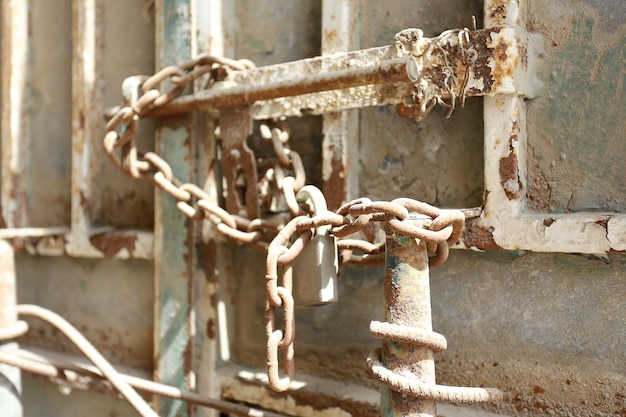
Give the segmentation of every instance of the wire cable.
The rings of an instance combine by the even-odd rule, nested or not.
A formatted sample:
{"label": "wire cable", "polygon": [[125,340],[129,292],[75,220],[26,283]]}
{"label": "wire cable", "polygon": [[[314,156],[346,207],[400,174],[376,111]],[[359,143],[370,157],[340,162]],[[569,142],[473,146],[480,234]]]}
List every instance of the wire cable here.
{"label": "wire cable", "polygon": [[[0,352],[0,362],[21,368],[22,370],[52,378],[58,378],[71,383],[79,381],[79,375],[88,377],[97,380],[104,378],[99,369],[74,362],[37,354],[25,349],[19,349],[14,353]],[[125,374],[120,373],[120,377],[137,390],[210,408],[226,413],[243,417],[287,417],[284,415],[253,408],[242,404],[238,404],[223,400],[216,399],[189,392],[167,385]]]}
{"label": "wire cable", "polygon": [[16,308],[19,315],[36,317],[54,326],[72,341],[75,345],[102,373],[102,374],[120,393],[142,417],[160,417],[148,404],[120,375],[115,369],[98,351],[81,333],[62,317],[55,313],[42,307],[34,305],[18,305]]}

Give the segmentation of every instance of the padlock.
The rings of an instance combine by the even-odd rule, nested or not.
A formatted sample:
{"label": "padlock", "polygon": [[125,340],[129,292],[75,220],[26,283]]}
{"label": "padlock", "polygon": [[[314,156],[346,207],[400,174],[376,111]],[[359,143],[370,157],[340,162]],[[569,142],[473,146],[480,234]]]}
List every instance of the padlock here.
{"label": "padlock", "polygon": [[[295,306],[299,308],[311,307],[329,304],[337,301],[337,284],[338,262],[336,239],[330,232],[330,226],[321,226],[316,229],[313,236],[293,263],[293,294]],[[314,215],[324,214],[327,210],[326,201],[321,191],[316,187],[308,185],[301,188],[296,195],[297,202],[301,204],[305,203],[311,205]]]}
{"label": "padlock", "polygon": [[338,261],[336,239],[333,235],[323,234],[315,234],[307,244],[300,255],[295,260],[293,266],[293,294],[295,306],[299,308],[313,307],[337,302],[337,283]]}

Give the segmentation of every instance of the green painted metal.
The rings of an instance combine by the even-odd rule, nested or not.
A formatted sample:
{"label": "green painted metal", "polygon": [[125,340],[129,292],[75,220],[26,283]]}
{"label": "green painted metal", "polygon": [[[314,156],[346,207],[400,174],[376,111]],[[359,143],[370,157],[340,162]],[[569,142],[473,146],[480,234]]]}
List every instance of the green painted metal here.
{"label": "green painted metal", "polygon": [[[426,243],[415,239],[393,233],[387,233],[384,288],[385,300],[385,320],[390,323],[415,327],[432,331],[432,324],[428,257]],[[398,374],[407,376],[411,375],[422,382],[435,384],[435,368],[433,349],[387,339],[382,342],[382,360],[386,367]],[[419,417],[436,416],[436,401],[413,398],[401,393],[392,391],[383,385],[381,389],[381,417]],[[411,220],[410,222],[417,225],[423,224],[423,220]]]}
{"label": "green painted metal", "polygon": [[[193,265],[193,224],[177,209],[175,200],[165,193],[157,192],[155,198],[155,361],[155,378],[159,381],[182,388],[190,389],[192,347],[191,330],[191,312]],[[157,24],[157,67],[180,64],[190,59],[192,54],[191,35],[191,21],[192,5],[190,0],[159,0],[155,5]],[[182,117],[158,120],[155,148],[169,162],[176,177],[185,182],[195,182],[193,176],[193,154],[192,115],[186,115]],[[158,405],[159,415],[166,417],[183,417],[190,414],[187,405],[179,401],[161,399]]]}

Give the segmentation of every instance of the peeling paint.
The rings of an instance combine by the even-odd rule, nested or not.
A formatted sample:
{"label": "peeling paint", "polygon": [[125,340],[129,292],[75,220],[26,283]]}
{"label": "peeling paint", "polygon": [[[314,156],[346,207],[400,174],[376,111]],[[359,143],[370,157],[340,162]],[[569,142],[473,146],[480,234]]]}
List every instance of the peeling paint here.
{"label": "peeling paint", "polygon": [[89,240],[96,249],[102,252],[105,257],[112,257],[118,254],[120,251],[125,250],[128,254],[127,256],[132,257],[135,250],[135,245],[137,241],[137,236],[119,236],[107,234],[101,234],[99,235],[90,236]]}
{"label": "peeling paint", "polygon": [[466,222],[466,227],[462,237],[463,245],[469,248],[475,248],[483,250],[494,250],[503,249],[495,241],[493,237],[493,227],[486,228],[475,221],[471,221]]}

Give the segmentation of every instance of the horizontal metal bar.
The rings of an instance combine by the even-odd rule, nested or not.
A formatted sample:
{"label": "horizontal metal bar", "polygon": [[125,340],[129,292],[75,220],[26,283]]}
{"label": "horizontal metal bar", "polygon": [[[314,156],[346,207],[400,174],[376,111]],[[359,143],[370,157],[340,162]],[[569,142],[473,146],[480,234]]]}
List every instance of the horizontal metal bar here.
{"label": "horizontal metal bar", "polygon": [[36,228],[38,227],[12,228],[0,229],[0,239],[24,238],[25,237],[43,237],[59,235],[64,235],[70,231],[70,227],[59,226],[61,227],[44,227]]}
{"label": "horizontal metal bar", "polygon": [[90,229],[85,232],[85,236],[81,236],[80,241],[75,241],[76,234],[72,233],[70,227],[66,226],[57,227],[23,228],[0,228],[0,238],[11,242],[16,251],[24,251],[32,255],[53,256],[62,256],[66,255],[74,257],[83,258],[153,259],[153,246],[154,236],[153,231],[128,229],[116,229],[108,227]]}
{"label": "horizontal metal bar", "polygon": [[[404,57],[389,60],[365,67],[352,68],[333,72],[325,72],[312,75],[305,75],[273,81],[261,84],[246,84],[220,88],[213,88],[201,91],[192,96],[186,96],[175,100],[166,106],[148,113],[147,116],[158,116],[163,114],[182,113],[191,111],[197,108],[209,106],[221,108],[253,103],[262,100],[270,100],[283,97],[289,97],[312,93],[383,83],[406,83],[411,80],[406,69],[413,57]],[[251,72],[256,70],[247,70]]]}
{"label": "horizontal metal bar", "polygon": [[[420,118],[426,115],[434,103],[448,98],[452,102],[465,97],[487,95],[498,93],[533,95],[531,56],[527,56],[527,44],[532,41],[530,35],[519,28],[497,27],[487,29],[475,30],[446,31],[436,38],[424,38],[418,29],[409,29],[398,34],[394,43],[388,46],[313,58],[239,71],[231,71],[225,79],[191,95],[182,96],[161,107],[150,110],[143,116],[159,116],[180,114],[212,107],[221,108],[247,104],[252,106],[253,117],[257,119],[282,116],[299,116],[307,114],[318,114],[378,105],[403,104],[403,115]],[[108,116],[114,114],[117,108],[107,111]]]}

